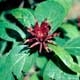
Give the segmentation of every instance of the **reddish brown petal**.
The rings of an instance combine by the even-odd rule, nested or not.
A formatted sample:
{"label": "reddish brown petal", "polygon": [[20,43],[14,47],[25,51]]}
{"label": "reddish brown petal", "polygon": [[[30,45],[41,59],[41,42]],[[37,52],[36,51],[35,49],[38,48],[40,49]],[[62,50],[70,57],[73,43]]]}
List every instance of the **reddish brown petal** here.
{"label": "reddish brown petal", "polygon": [[44,41],[43,43],[44,48],[49,54],[49,50],[48,47]]}
{"label": "reddish brown petal", "polygon": [[24,43],[24,44],[30,41],[28,40],[30,39],[27,39]]}
{"label": "reddish brown petal", "polygon": [[27,31],[29,32],[33,31],[33,28],[28,28]]}
{"label": "reddish brown petal", "polygon": [[37,38],[30,38],[32,39],[27,39],[24,43],[24,44],[30,42],[28,43],[35,41],[33,40],[37,40],[38,42]]}
{"label": "reddish brown petal", "polygon": [[60,33],[53,33],[52,36],[55,37],[60,35]]}
{"label": "reddish brown petal", "polygon": [[32,35],[34,36],[36,34],[34,33],[32,28],[28,28],[30,29],[27,29],[27,33],[28,32]]}
{"label": "reddish brown petal", "polygon": [[53,38],[53,35],[48,35],[45,40],[45,41],[49,39]]}
{"label": "reddish brown petal", "polygon": [[80,27],[80,21],[78,24],[78,27]]}
{"label": "reddish brown petal", "polygon": [[34,43],[29,47],[32,48],[36,46],[36,45],[40,44],[40,42],[36,42]]}
{"label": "reddish brown petal", "polygon": [[42,43],[40,43],[39,53],[40,52],[41,54],[42,48]]}
{"label": "reddish brown petal", "polygon": [[48,43],[53,44],[53,41],[51,40],[47,40]]}

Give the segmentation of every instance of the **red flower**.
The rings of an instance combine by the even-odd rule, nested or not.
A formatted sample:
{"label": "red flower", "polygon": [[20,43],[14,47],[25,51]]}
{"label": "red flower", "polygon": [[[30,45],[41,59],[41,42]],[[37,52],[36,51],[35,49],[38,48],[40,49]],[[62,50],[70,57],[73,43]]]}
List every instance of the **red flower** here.
{"label": "red flower", "polygon": [[28,28],[27,31],[31,34],[33,38],[28,39],[23,43],[29,43],[33,42],[30,46],[30,48],[34,48],[32,47],[39,45],[39,52],[41,52],[43,48],[48,52],[49,52],[49,50],[47,44],[48,43],[53,43],[51,39],[59,34],[57,33],[49,34],[50,28],[50,26],[47,21],[43,21],[40,26],[37,21],[36,24],[35,23],[34,28]]}

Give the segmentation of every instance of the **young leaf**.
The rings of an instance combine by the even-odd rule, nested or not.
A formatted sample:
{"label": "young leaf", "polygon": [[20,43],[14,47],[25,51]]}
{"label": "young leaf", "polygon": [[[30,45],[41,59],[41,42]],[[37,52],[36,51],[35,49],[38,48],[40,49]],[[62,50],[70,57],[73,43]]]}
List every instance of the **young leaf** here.
{"label": "young leaf", "polygon": [[74,62],[72,58],[66,50],[65,51],[63,47],[62,49],[62,47],[49,44],[49,48],[53,51],[54,51],[57,56],[63,61],[63,63],[73,71],[80,74],[80,66],[76,63]]}
{"label": "young leaf", "polygon": [[59,3],[52,1],[45,1],[41,3],[37,5],[37,6],[34,13],[37,20],[40,22],[44,21],[46,18],[51,25],[52,32],[53,31],[55,31],[59,26],[62,22],[64,18],[65,14],[64,9]]}
{"label": "young leaf", "polygon": [[19,21],[21,22],[21,25],[22,23],[24,27],[30,27],[35,24],[35,19],[33,15],[30,11],[30,10],[23,8],[16,8],[18,9],[14,9],[9,12],[10,13]]}
{"label": "young leaf", "polygon": [[47,64],[45,70],[44,68],[43,79],[46,80],[55,80],[53,79],[58,80],[79,80],[79,76],[70,74],[64,72],[57,66],[50,60],[49,60]]}

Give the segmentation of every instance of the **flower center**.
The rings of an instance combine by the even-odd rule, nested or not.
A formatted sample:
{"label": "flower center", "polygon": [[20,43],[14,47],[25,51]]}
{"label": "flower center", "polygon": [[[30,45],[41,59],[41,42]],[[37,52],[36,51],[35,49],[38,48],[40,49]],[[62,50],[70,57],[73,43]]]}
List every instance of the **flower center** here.
{"label": "flower center", "polygon": [[35,24],[33,32],[34,32],[36,37],[41,41],[42,41],[47,37],[49,29],[48,24],[47,22],[42,22],[42,24],[40,25],[37,23]]}
{"label": "flower center", "polygon": [[36,24],[35,23],[34,28],[30,28],[26,30],[32,35],[32,38],[27,39],[24,43],[32,43],[30,46],[30,48],[32,48],[38,45],[39,45],[39,52],[43,51],[41,50],[44,49],[48,52],[49,52],[49,50],[47,44],[47,43],[51,43],[52,44],[53,43],[52,38],[58,35],[58,33],[49,34],[50,29],[49,26],[50,26],[47,21],[43,21],[40,26],[37,21]]}
{"label": "flower center", "polygon": [[42,31],[37,31],[36,33],[38,34],[36,35],[38,39],[43,39],[45,37]]}

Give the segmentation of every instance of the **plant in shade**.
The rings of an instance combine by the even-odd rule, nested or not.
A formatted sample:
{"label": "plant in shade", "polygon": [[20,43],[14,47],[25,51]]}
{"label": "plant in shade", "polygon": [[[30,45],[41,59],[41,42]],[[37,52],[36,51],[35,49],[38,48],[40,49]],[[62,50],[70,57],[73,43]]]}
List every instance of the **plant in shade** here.
{"label": "plant in shade", "polygon": [[64,22],[64,19],[68,13],[70,6],[71,8],[72,0],[45,0],[47,1],[43,1],[38,4],[37,4],[35,9],[23,8],[18,8],[2,12],[0,16],[0,80],[23,80],[25,76],[27,79],[25,80],[79,80],[80,74],[80,43],[79,45],[80,39],[80,34],[79,36],[80,31],[76,28],[78,27],[67,22]]}

